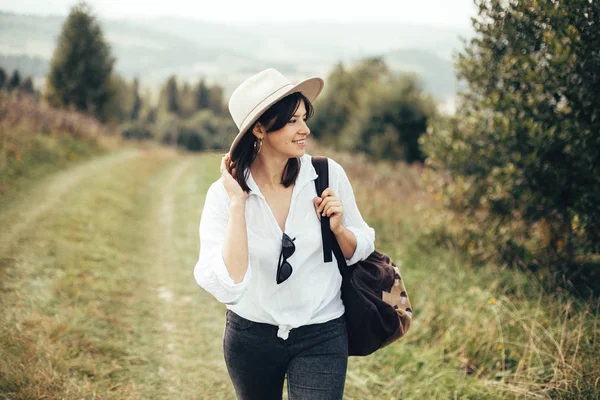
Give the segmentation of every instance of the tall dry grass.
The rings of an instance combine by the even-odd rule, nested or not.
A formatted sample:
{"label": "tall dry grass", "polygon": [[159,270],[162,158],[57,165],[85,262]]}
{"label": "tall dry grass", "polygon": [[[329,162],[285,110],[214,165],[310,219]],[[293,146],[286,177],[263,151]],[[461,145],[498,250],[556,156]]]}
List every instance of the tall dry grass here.
{"label": "tall dry grass", "polygon": [[[407,359],[403,353],[411,349],[431,368],[439,368],[440,362],[462,371],[464,375],[476,377],[491,392],[501,393],[501,398],[533,398],[600,399],[600,348],[599,299],[595,297],[584,298],[558,285],[540,271],[536,272],[518,268],[508,268],[492,263],[479,262],[470,255],[468,244],[458,248],[454,242],[435,242],[430,239],[431,224],[454,224],[448,230],[461,231],[456,219],[440,220],[435,217],[443,214],[434,192],[427,191],[425,174],[430,173],[418,165],[408,165],[402,162],[370,162],[361,155],[346,154],[321,146],[315,146],[313,154],[326,154],[342,164],[350,177],[363,216],[377,230],[376,246],[389,254],[401,266],[415,312],[415,322],[402,347],[394,348],[387,356],[377,355],[399,370],[406,370],[415,360]],[[485,388],[474,389],[473,398],[499,398],[484,394]],[[427,348],[436,350],[430,355]],[[396,360],[404,360],[405,366]]]}
{"label": "tall dry grass", "polygon": [[93,118],[78,112],[52,108],[44,102],[24,93],[0,91],[0,196],[7,194],[10,189],[15,189],[19,184],[63,167],[67,164],[103,151],[118,148],[120,141],[119,137],[111,134],[111,128],[103,125]]}

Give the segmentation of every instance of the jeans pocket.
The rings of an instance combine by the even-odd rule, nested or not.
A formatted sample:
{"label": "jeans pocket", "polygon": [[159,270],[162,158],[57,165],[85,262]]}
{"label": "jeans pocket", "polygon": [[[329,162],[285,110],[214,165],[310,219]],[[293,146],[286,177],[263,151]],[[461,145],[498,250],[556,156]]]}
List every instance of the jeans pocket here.
{"label": "jeans pocket", "polygon": [[226,322],[227,326],[234,330],[239,331],[245,331],[251,328],[255,323],[240,316],[236,314],[231,310],[227,310],[226,317]]}

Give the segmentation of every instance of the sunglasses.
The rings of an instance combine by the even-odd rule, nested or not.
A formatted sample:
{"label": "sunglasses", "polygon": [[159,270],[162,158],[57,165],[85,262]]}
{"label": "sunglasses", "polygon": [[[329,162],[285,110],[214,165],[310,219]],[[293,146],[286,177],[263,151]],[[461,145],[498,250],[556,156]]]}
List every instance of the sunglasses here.
{"label": "sunglasses", "polygon": [[278,264],[276,280],[278,284],[282,283],[290,277],[292,273],[292,267],[287,260],[290,257],[294,254],[295,250],[295,246],[293,242],[297,238],[291,239],[287,234],[283,233],[282,244],[282,249],[280,255]]}

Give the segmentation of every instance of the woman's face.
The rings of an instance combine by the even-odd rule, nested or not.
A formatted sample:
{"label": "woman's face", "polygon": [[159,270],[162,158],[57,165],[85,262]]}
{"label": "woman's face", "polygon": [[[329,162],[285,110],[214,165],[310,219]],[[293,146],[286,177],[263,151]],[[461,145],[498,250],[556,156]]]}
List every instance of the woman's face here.
{"label": "woman's face", "polygon": [[300,101],[298,108],[295,113],[290,119],[284,127],[279,130],[260,135],[263,137],[263,144],[259,155],[280,157],[285,158],[294,158],[304,156],[307,138],[310,134],[310,130],[306,123],[306,109],[304,101]]}

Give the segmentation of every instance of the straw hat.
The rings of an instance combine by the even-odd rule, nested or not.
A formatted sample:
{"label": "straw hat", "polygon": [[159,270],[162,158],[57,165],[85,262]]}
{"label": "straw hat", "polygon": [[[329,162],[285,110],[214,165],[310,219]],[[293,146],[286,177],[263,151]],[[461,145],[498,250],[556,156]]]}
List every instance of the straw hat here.
{"label": "straw hat", "polygon": [[294,84],[280,72],[273,68],[268,68],[250,77],[241,83],[234,91],[229,99],[228,106],[231,115],[239,131],[232,144],[230,150],[230,155],[248,128],[271,106],[281,99],[294,92],[300,91],[308,98],[311,103],[315,100],[322,90],[324,85],[324,80],[318,77],[313,77]]}

